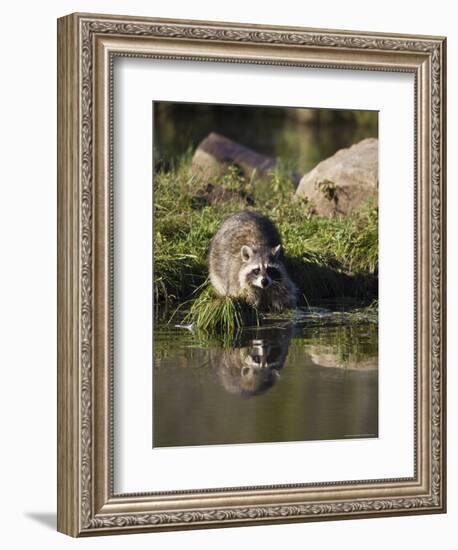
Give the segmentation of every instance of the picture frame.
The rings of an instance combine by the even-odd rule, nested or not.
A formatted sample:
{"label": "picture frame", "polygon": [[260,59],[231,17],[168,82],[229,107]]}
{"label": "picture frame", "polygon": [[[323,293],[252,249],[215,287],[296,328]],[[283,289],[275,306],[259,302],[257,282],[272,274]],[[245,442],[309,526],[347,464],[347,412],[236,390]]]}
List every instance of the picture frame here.
{"label": "picture frame", "polygon": [[[74,14],[58,19],[58,473],[58,530],[73,537],[141,532],[436,513],[446,512],[445,354],[445,175],[446,41],[443,37],[399,35],[346,31],[89,14]],[[116,222],[112,206],[113,182],[113,60],[118,57],[280,66],[309,67],[413,74],[415,82],[414,113],[414,250],[415,254],[414,339],[414,473],[413,477],[342,481],[330,478],[324,482],[246,487],[208,488],[118,494],[114,492],[113,394],[114,382],[113,279],[116,265],[113,258],[113,234]]]}

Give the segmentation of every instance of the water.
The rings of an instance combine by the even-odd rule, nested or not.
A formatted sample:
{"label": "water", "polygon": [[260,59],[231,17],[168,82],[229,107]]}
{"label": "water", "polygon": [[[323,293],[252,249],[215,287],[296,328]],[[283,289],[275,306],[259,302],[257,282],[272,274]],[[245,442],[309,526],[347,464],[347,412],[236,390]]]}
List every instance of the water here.
{"label": "water", "polygon": [[153,447],[159,447],[341,439],[378,437],[378,333],[376,324],[363,322],[358,324],[335,323],[306,323],[276,322],[271,326],[246,330],[231,342],[223,342],[198,336],[187,330],[165,326],[156,326],[153,386]]}
{"label": "water", "polygon": [[191,148],[193,152],[198,144],[211,132],[216,132],[224,135],[263,154],[281,159],[302,175],[310,170],[320,161],[334,154],[338,149],[350,146],[367,137],[378,137],[378,113],[374,111],[355,111],[332,109],[300,109],[294,108],[223,105],[210,105],[194,103],[182,103],[154,102],[154,136],[155,158],[158,163],[162,163],[181,155]]}

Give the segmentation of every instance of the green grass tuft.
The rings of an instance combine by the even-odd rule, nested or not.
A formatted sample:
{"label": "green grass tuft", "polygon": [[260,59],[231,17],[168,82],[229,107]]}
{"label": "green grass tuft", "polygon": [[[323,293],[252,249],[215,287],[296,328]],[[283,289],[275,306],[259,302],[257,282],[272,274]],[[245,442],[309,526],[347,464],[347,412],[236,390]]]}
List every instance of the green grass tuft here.
{"label": "green grass tuft", "polygon": [[233,335],[239,330],[246,326],[260,325],[260,314],[256,309],[249,306],[245,301],[232,298],[226,296],[222,297],[216,295],[208,282],[192,304],[183,321],[185,324],[192,323],[196,330],[211,333],[219,333]]}

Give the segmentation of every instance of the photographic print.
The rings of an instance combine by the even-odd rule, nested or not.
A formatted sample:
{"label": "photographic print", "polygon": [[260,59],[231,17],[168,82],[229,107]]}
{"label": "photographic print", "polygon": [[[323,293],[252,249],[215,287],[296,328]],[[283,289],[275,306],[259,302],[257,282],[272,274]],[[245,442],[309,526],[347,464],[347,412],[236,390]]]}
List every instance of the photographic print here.
{"label": "photographic print", "polygon": [[73,537],[440,513],[446,512],[446,193],[446,37],[79,13],[58,19],[58,318],[57,530]]}
{"label": "photographic print", "polygon": [[155,102],[154,108],[154,229],[154,320],[153,447],[163,447],[363,438],[378,437],[378,112],[303,108]]}

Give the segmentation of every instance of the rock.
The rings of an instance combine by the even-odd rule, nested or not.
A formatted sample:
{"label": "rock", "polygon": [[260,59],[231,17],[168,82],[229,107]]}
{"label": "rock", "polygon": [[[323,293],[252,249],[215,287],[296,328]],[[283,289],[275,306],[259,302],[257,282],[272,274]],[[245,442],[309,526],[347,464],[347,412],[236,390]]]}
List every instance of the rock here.
{"label": "rock", "polygon": [[346,215],[357,210],[370,199],[377,205],[378,199],[378,138],[367,138],[347,149],[342,149],[338,151],[331,157],[321,162],[312,170],[303,176],[296,191],[296,195],[308,198],[317,214],[329,216],[336,215]]}
{"label": "rock", "polygon": [[192,161],[192,169],[193,173],[205,181],[221,176],[227,169],[230,165],[238,167],[247,178],[251,178],[255,172],[261,177],[274,168],[276,164],[276,160],[270,157],[258,153],[219,134],[212,132],[200,143],[195,152]]}

